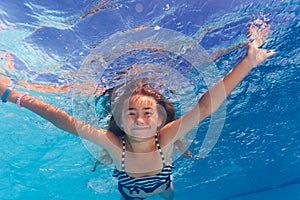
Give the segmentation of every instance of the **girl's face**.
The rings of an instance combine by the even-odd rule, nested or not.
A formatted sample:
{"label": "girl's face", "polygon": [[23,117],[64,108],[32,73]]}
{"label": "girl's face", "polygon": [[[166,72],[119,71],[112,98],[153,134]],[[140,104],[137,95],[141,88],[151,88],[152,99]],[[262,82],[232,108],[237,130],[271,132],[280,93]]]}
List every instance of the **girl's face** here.
{"label": "girl's face", "polygon": [[162,121],[158,115],[157,104],[156,100],[152,97],[141,95],[134,95],[128,100],[124,102],[124,106],[122,112],[122,121],[121,126],[128,137],[135,140],[140,141],[151,138],[156,134],[158,127],[162,126]]}

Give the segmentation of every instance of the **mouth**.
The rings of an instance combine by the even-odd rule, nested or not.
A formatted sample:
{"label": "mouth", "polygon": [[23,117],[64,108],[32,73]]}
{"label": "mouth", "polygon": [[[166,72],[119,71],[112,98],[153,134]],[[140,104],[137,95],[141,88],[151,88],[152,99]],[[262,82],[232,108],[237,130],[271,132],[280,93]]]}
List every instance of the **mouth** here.
{"label": "mouth", "polygon": [[147,127],[133,127],[132,130],[135,131],[143,131],[149,129],[148,125]]}
{"label": "mouth", "polygon": [[137,141],[144,141],[146,139],[151,138],[153,137],[155,133],[152,133],[151,128],[150,126],[142,126],[136,127],[137,126],[133,127],[128,135],[133,138]]}

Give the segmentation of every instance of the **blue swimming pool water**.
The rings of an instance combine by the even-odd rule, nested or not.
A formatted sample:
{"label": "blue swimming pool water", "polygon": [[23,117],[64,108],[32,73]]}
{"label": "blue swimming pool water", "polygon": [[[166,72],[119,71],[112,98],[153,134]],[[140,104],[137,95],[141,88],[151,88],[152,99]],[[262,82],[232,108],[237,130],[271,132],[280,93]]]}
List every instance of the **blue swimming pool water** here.
{"label": "blue swimming pool water", "polygon": [[[250,23],[258,18],[262,19],[271,25],[271,32],[263,47],[275,49],[278,53],[249,74],[228,99],[226,103],[224,125],[217,143],[206,157],[197,156],[210,123],[210,118],[202,123],[190,147],[194,153],[192,160],[181,157],[175,161],[174,181],[177,199],[269,199],[300,199],[300,146],[299,99],[300,95],[299,68],[299,1],[287,0],[275,1],[271,0],[257,1],[207,0],[192,1],[184,0],[161,1],[157,0],[132,1],[104,0],[100,1],[50,0],[41,1],[29,0],[0,0],[0,75],[12,78],[17,87],[62,108],[70,113],[74,112],[72,105],[72,90],[60,90],[73,84],[83,61],[99,44],[118,32],[131,30],[140,27],[159,27],[172,30],[195,40],[213,57],[219,76],[224,75],[245,53],[244,43],[247,39],[245,34]],[[115,180],[111,178],[112,171],[111,166],[98,168],[96,172],[91,172],[95,159],[86,145],[81,139],[65,133],[28,111],[11,104],[0,104],[0,131],[0,200],[27,199],[119,199]],[[185,76],[200,82],[191,81],[190,85],[203,83],[203,74],[198,77],[189,71]],[[206,89],[204,85],[194,88],[199,95]],[[174,87],[180,88],[179,84],[174,83]]]}

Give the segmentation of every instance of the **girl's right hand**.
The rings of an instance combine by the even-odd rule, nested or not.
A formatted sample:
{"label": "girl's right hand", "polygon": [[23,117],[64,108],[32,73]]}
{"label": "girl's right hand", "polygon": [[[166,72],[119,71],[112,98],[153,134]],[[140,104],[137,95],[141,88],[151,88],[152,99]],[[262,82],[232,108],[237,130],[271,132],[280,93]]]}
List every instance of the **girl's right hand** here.
{"label": "girl's right hand", "polygon": [[8,87],[9,84],[11,84],[11,79],[10,79],[6,77],[0,77],[0,96],[1,98],[3,94]]}

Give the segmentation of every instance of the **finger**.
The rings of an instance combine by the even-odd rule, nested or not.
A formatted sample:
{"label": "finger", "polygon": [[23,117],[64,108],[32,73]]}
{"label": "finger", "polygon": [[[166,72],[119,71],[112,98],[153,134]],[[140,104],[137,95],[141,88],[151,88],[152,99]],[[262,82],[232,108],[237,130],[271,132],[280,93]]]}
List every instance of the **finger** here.
{"label": "finger", "polygon": [[268,57],[269,57],[277,53],[276,51],[272,50],[267,50],[266,54],[267,56]]}
{"label": "finger", "polygon": [[267,26],[263,29],[261,30],[260,34],[260,38],[263,40],[268,36],[270,29],[271,26],[269,25]]}
{"label": "finger", "polygon": [[270,30],[271,25],[268,25],[259,21],[261,23],[257,23],[260,25],[259,27],[252,23],[251,22],[250,27],[247,33],[248,42],[249,44],[253,44],[259,47],[263,44],[263,42],[268,35]]}
{"label": "finger", "polygon": [[255,39],[251,38],[248,39],[248,44],[253,44],[255,41]]}
{"label": "finger", "polygon": [[251,25],[251,26],[248,32],[247,31],[247,36],[249,36],[248,39],[248,44],[252,44],[258,47],[262,44],[261,36],[260,35],[260,31],[258,27],[252,24]]}
{"label": "finger", "polygon": [[252,23],[251,23],[249,28],[246,34],[248,38],[249,37],[255,37],[255,36],[257,32],[257,28],[258,30],[257,26],[256,26]]}
{"label": "finger", "polygon": [[246,35],[249,40],[252,36],[252,32],[248,31],[246,34]]}
{"label": "finger", "polygon": [[248,41],[248,45],[252,45],[256,47],[260,47],[262,45],[263,41],[259,38],[250,38]]}
{"label": "finger", "polygon": [[249,35],[249,38],[252,34],[253,30],[253,23],[251,23],[249,28],[246,34],[248,38]]}

